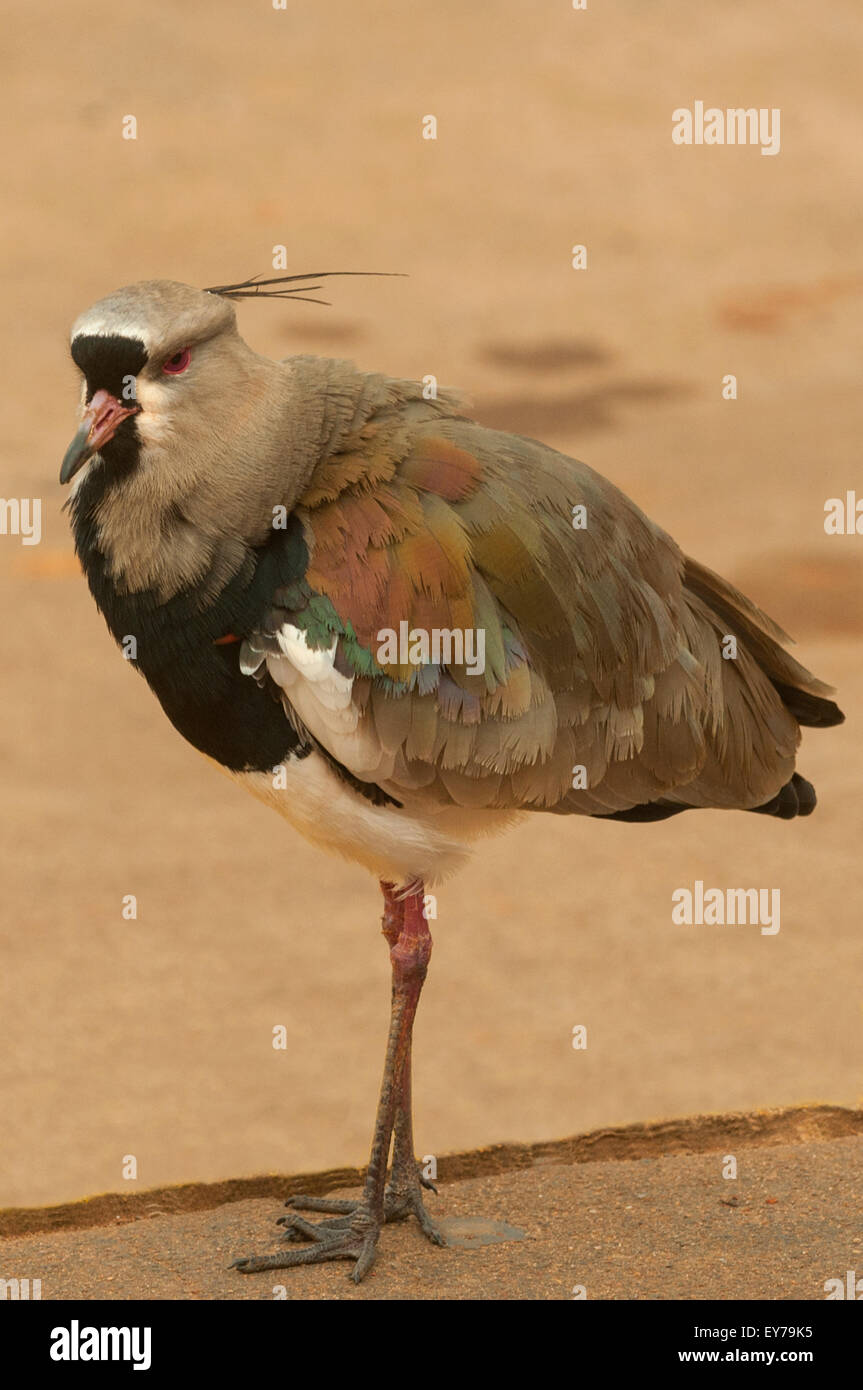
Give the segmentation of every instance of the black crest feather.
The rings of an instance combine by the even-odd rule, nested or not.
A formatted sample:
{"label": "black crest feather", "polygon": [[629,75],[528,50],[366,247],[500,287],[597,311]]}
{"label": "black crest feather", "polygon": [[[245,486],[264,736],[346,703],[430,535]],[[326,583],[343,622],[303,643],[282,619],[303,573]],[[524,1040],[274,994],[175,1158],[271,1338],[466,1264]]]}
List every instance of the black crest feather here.
{"label": "black crest feather", "polygon": [[312,298],[308,292],[320,289],[320,285],[306,282],[341,276],[389,276],[402,274],[398,272],[313,272],[300,275],[288,275],[265,279],[257,275],[238,283],[206,288],[205,292],[236,300],[263,297],[284,299],[328,305],[330,301]]}

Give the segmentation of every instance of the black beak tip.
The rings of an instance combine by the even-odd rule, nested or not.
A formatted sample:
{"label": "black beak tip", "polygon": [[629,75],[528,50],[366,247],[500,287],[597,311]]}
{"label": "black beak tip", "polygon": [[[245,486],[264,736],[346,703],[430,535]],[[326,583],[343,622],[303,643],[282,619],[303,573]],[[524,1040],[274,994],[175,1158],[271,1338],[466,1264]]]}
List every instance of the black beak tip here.
{"label": "black beak tip", "polygon": [[63,459],[59,476],[60,484],[67,484],[91,456],[95,452],[88,443],[89,426],[84,425],[76,434]]}

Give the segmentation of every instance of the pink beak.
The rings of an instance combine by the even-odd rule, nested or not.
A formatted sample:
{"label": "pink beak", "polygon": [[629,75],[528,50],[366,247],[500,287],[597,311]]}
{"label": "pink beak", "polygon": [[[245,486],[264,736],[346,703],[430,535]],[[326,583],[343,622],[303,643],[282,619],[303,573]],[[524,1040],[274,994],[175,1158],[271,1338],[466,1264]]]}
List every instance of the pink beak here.
{"label": "pink beak", "polygon": [[140,410],[138,405],[124,406],[106,390],[102,389],[96,391],[84,412],[81,424],[63,460],[60,473],[60,483],[68,483],[78,470],[113,437],[122,422]]}

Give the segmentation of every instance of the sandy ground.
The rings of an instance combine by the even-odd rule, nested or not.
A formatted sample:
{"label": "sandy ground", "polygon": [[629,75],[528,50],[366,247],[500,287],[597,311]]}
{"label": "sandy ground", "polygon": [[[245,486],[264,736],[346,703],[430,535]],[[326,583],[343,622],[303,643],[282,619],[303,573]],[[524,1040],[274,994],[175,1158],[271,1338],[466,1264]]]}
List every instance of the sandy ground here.
{"label": "sandy ground", "polygon": [[[236,3],[126,7],[91,2],[66,12],[3,3],[3,299],[6,312],[0,467],[2,496],[43,498],[42,544],[0,535],[3,864],[0,1206],[63,1202],[94,1192],[363,1163],[369,1138],[387,1018],[388,975],[376,886],[355,868],[326,858],[220,778],[182,743],[112,645],[72,558],[56,472],[75,423],[76,381],[65,351],[69,323],[84,306],[119,284],[155,275],[208,285],[268,270],[273,245],[287,245],[290,267],[405,270],[407,280],[333,282],[333,309],[272,304],[241,309],[242,331],[261,352],[349,355],[364,367],[460,385],[486,422],[540,437],[607,473],[699,559],[736,580],[800,639],[800,658],[841,688],[845,728],[807,734],[799,764],[822,801],[812,820],[790,824],[709,811],[650,828],[540,817],[488,847],[439,897],[435,955],[416,1031],[418,1152],[429,1155],[670,1116],[816,1101],[855,1107],[863,1096],[860,910],[861,537],[824,536],[823,502],[861,485],[861,294],[859,6],[838,0],[817,20],[803,1],[694,8],[684,0],[572,11],[565,3],[414,7],[299,1],[286,12]],[[696,100],[782,109],[782,152],[672,145],[670,112]],[[780,888],[782,930],[673,926],[671,893],[700,879],[710,886]],[[600,1169],[546,1175],[575,1206],[601,1193]],[[561,1296],[573,1269],[561,1261],[531,1275],[535,1296]],[[841,1256],[814,1225],[812,1280]],[[532,1191],[497,1195],[519,1225]],[[246,1247],[229,1209],[221,1234],[226,1248]],[[570,269],[572,244],[588,245],[588,270]],[[722,375],[738,376],[738,400],[721,399]],[[438,116],[438,140],[420,139],[424,115]],[[138,140],[120,138],[124,115],[137,115]],[[576,1271],[603,1288],[599,1258]],[[273,1025],[287,1027],[288,1050],[272,1051]],[[123,895],[137,895],[137,921],[122,919]],[[270,1220],[265,1210],[244,1215],[245,1232]],[[741,1214],[716,1207],[711,1222],[739,1222]],[[588,1027],[587,1050],[570,1045],[578,1024]],[[137,1158],[137,1180],[123,1179],[125,1155]],[[700,1159],[685,1182],[706,1182]]]}
{"label": "sandy ground", "polygon": [[[72,1222],[85,1224],[0,1240],[4,1277],[39,1279],[42,1300],[89,1299],[495,1300],[628,1299],[667,1300],[824,1300],[828,1279],[842,1280],[863,1264],[863,1239],[859,1219],[863,1190],[863,1134],[859,1114],[803,1112],[760,1116],[721,1116],[722,1125],[696,1119],[655,1132],[623,1131],[525,1151],[519,1149],[463,1155],[444,1164],[439,1192],[426,1203],[449,1243],[444,1250],[427,1244],[412,1221],[384,1229],[374,1267],[359,1289],[349,1279],[349,1263],[241,1275],[229,1267],[236,1256],[281,1249],[275,1219],[283,1209],[275,1200],[237,1200],[222,1205],[201,1187],[143,1194],[135,1221],[106,1201],[53,1211],[52,1226]],[[353,1183],[336,1187],[316,1181],[312,1190],[355,1196]],[[283,1179],[280,1194],[309,1188],[305,1181]],[[727,1178],[729,1144],[738,1162],[736,1179]],[[90,1225],[92,1204],[100,1206],[100,1224]],[[617,1150],[613,1160],[598,1155]]]}

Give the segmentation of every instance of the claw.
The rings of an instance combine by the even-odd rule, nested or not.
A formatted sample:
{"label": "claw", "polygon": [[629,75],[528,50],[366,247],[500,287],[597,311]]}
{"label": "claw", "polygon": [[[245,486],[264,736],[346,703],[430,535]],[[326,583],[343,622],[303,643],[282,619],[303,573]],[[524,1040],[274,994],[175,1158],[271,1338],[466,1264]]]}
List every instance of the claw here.
{"label": "claw", "polygon": [[315,1225],[294,1211],[276,1222],[285,1228],[283,1239],[288,1245],[302,1239],[311,1243],[302,1248],[238,1259],[232,1266],[244,1273],[345,1259],[356,1260],[356,1265],[351,1277],[358,1283],[372,1265],[382,1222],[374,1216],[365,1201],[353,1202],[334,1199],[297,1197],[289,1203],[309,1209],[338,1210],[341,1214]]}
{"label": "claw", "polygon": [[[304,1247],[272,1254],[239,1258],[230,1266],[244,1273],[345,1259],[356,1259],[356,1265],[350,1276],[356,1284],[362,1280],[374,1262],[378,1237],[383,1222],[394,1222],[415,1216],[424,1235],[436,1246],[446,1246],[446,1241],[426,1211],[421,1195],[422,1187],[434,1188],[417,1173],[417,1181],[406,1188],[387,1188],[382,1221],[372,1214],[367,1201],[295,1195],[284,1203],[292,1211],[276,1219],[276,1225],[283,1227],[282,1241],[289,1246],[301,1241],[308,1242]],[[308,1222],[299,1211],[317,1211],[334,1214],[319,1223]]]}
{"label": "claw", "polygon": [[353,1213],[359,1205],[358,1201],[346,1199],[335,1199],[313,1196],[305,1196],[301,1194],[296,1194],[286,1200],[285,1206],[299,1210],[303,1210],[349,1214]]}

